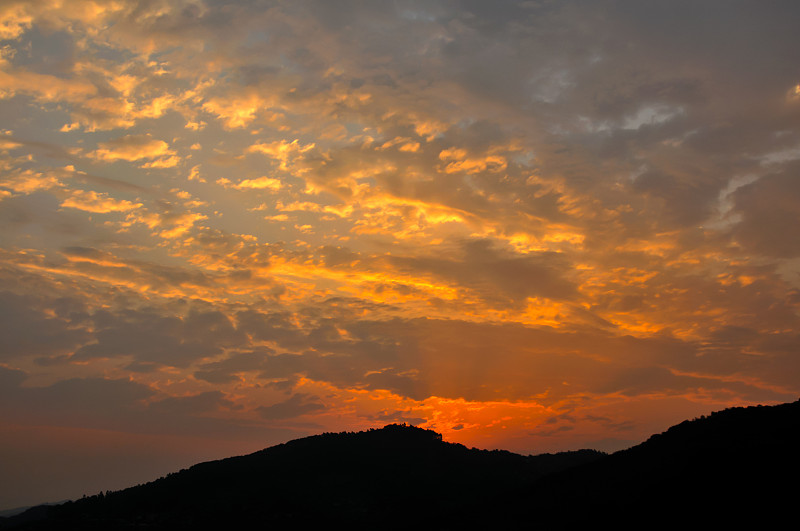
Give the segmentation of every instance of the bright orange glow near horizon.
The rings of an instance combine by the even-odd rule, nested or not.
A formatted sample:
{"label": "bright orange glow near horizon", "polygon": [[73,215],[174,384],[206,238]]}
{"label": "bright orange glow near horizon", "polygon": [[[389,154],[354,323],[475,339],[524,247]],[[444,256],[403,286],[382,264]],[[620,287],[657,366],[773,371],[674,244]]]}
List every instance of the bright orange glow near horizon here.
{"label": "bright orange glow near horizon", "polygon": [[324,2],[8,0],[0,5],[0,454],[14,461],[0,464],[0,477],[18,477],[0,489],[0,508],[68,498],[142,482],[197,460],[227,457],[319,432],[354,431],[401,421],[439,431],[448,442],[529,453],[591,448],[612,451],[630,446],[687,418],[732,406],[793,401],[800,392],[800,159],[800,52],[794,44],[799,8],[790,2],[765,8],[756,2],[644,6],[639,2]]}

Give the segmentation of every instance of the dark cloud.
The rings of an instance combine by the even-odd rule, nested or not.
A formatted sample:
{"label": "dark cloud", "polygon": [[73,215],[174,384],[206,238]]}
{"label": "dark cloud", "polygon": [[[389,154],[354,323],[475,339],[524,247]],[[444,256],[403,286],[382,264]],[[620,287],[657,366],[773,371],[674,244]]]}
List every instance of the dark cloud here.
{"label": "dark cloud", "polygon": [[570,299],[576,295],[575,286],[565,278],[565,265],[563,257],[555,253],[539,253],[517,254],[496,249],[489,240],[475,240],[462,243],[462,256],[457,259],[392,256],[388,258],[389,262],[398,267],[403,271],[430,274],[444,280],[454,282],[478,295],[489,302],[502,305],[511,304],[521,304],[529,297],[544,297],[556,300]]}
{"label": "dark cloud", "polygon": [[27,374],[23,371],[15,369],[12,369],[0,366],[0,389],[0,394],[4,391],[8,392],[8,390],[16,388],[27,378]]}
{"label": "dark cloud", "polygon": [[289,419],[320,411],[325,409],[325,405],[319,401],[319,397],[303,393],[296,393],[286,400],[269,406],[260,406],[257,409],[261,417],[267,420],[282,420]]}
{"label": "dark cloud", "polygon": [[243,352],[234,354],[224,360],[203,364],[201,364],[195,372],[194,377],[208,382],[214,384],[222,384],[231,382],[237,379],[237,374],[240,373],[262,370],[267,365],[266,356],[274,355],[274,350],[263,347],[253,352]]}
{"label": "dark cloud", "polygon": [[244,344],[245,336],[235,328],[227,316],[218,311],[191,311],[185,316],[165,315],[154,309],[114,312],[100,311],[92,316],[96,324],[95,342],[78,349],[73,356],[74,360],[85,360],[129,356],[140,362],[156,363],[161,365],[185,367],[194,361],[221,354],[224,347]]}
{"label": "dark cloud", "polygon": [[81,324],[82,315],[68,311],[69,301],[63,300],[55,301],[54,310],[61,310],[55,315],[49,313],[50,301],[29,295],[24,296],[5,291],[0,293],[0,335],[3,339],[0,354],[5,360],[22,356],[31,357],[65,354],[90,340],[91,334]]}
{"label": "dark cloud", "polygon": [[353,252],[348,248],[336,246],[323,246],[319,251],[327,267],[335,267],[345,265],[349,265],[359,259],[359,254]]}
{"label": "dark cloud", "polygon": [[292,315],[287,312],[275,312],[267,314],[251,310],[246,310],[236,314],[236,320],[238,324],[238,330],[245,332],[256,340],[267,341],[273,341],[284,348],[293,350],[306,348],[307,344],[304,332],[297,327],[292,321]]}
{"label": "dark cloud", "polygon": [[[42,192],[34,192],[27,195],[21,195],[1,200],[3,207],[0,211],[0,222],[5,227],[9,228],[13,227],[25,233],[35,233],[43,229],[49,234],[42,235],[47,243],[51,243],[50,247],[60,247],[59,242],[63,245],[63,238],[72,237],[81,233],[83,228],[87,225],[84,219],[78,214],[59,210],[60,201],[52,195]],[[13,237],[20,236],[9,231],[0,235],[8,248],[12,247],[17,243]]]}
{"label": "dark cloud", "polygon": [[231,401],[225,398],[222,392],[218,391],[208,391],[194,395],[165,398],[156,402],[152,402],[148,407],[148,412],[153,414],[162,415],[179,418],[201,414],[216,410],[221,407],[228,409],[235,409],[235,404]]}
{"label": "dark cloud", "polygon": [[800,225],[800,164],[795,163],[783,173],[767,175],[753,183],[739,188],[734,192],[735,210],[743,219],[731,230],[735,240],[747,250],[772,257],[793,258],[800,256],[800,239],[796,238],[792,228]]}
{"label": "dark cloud", "polygon": [[658,225],[683,227],[701,223],[709,217],[716,202],[722,183],[704,183],[695,175],[679,177],[657,171],[643,173],[637,177],[632,186],[635,191],[645,194],[654,201],[648,204],[648,213],[652,216],[660,216],[665,219]]}
{"label": "dark cloud", "polygon": [[2,409],[2,416],[10,421],[25,424],[36,424],[60,426],[77,426],[97,428],[127,429],[132,418],[138,417],[145,406],[143,401],[156,393],[148,387],[125,379],[75,378],[59,381],[45,387],[23,387],[19,385],[19,373],[15,371],[16,385],[5,388]]}
{"label": "dark cloud", "polygon": [[[427,419],[416,417],[410,417],[406,415],[407,411],[394,411],[386,410],[374,415],[368,416],[369,419],[385,423],[403,423],[412,425],[416,425],[425,423]],[[458,426],[450,429],[459,430]]]}
{"label": "dark cloud", "polygon": [[99,250],[93,248],[76,246],[69,247],[62,248],[62,253],[68,256],[73,256],[97,259],[107,258],[109,254]]}

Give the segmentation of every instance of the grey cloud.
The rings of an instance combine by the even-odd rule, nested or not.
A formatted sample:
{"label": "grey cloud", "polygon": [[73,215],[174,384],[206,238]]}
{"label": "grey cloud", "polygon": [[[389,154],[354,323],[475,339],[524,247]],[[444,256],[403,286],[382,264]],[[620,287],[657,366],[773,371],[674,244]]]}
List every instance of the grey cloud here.
{"label": "grey cloud", "polygon": [[343,265],[347,265],[359,259],[360,255],[351,251],[350,249],[338,246],[323,246],[319,251],[327,267],[334,267]]}
{"label": "grey cloud", "polygon": [[736,241],[749,250],[774,257],[789,258],[800,256],[800,240],[795,232],[800,223],[800,163],[795,162],[783,172],[766,176],[751,184],[742,187],[734,191],[735,211],[742,216],[741,222],[733,228],[732,234]]}
{"label": "grey cloud", "polygon": [[48,157],[58,159],[65,159],[76,163],[79,159],[68,152],[63,146],[58,144],[38,141],[25,139],[15,135],[4,135],[0,138],[7,140],[10,140],[27,148],[28,151],[35,152],[39,150]]}
{"label": "grey cloud", "polygon": [[30,296],[22,296],[6,291],[0,293],[0,334],[2,346],[0,356],[6,360],[21,356],[30,357],[68,353],[90,340],[90,334],[84,327],[79,325],[83,316],[79,313],[72,313],[67,309],[69,302],[61,300],[62,311],[54,317],[45,312],[53,301],[49,301]]}
{"label": "grey cloud", "polygon": [[319,402],[319,397],[303,393],[296,393],[286,400],[269,406],[262,406],[256,409],[262,417],[267,420],[281,420],[293,418],[320,411],[325,409],[325,405]]}
{"label": "grey cloud", "polygon": [[[385,410],[375,415],[368,416],[369,419],[386,423],[404,423],[412,425],[417,425],[426,422],[426,419],[417,417],[410,417],[406,415],[407,411],[395,411]],[[453,427],[454,430],[461,429],[457,427]]]}
{"label": "grey cloud", "polygon": [[274,350],[264,347],[252,352],[242,352],[234,354],[224,360],[200,365],[194,373],[195,378],[216,384],[222,384],[235,381],[237,373],[263,370],[266,364],[265,356],[274,355]]}
{"label": "grey cloud", "polygon": [[25,372],[17,369],[13,369],[0,366],[0,393],[8,392],[8,390],[18,387],[28,376]]}
{"label": "grey cloud", "polygon": [[170,397],[151,403],[148,408],[148,413],[178,417],[191,416],[204,413],[215,410],[221,407],[228,409],[235,408],[235,404],[231,401],[225,398],[222,392],[218,391],[208,391],[194,395],[174,397]]}
{"label": "grey cloud", "polygon": [[658,171],[651,171],[637,177],[633,184],[633,190],[646,194],[657,201],[663,201],[663,204],[657,204],[650,208],[648,213],[654,216],[663,216],[670,225],[677,224],[682,227],[694,224],[699,224],[710,216],[712,207],[716,206],[713,201],[717,199],[722,182],[704,182],[695,175],[681,178],[676,176]]}
{"label": "grey cloud", "polygon": [[219,311],[190,311],[184,318],[173,315],[163,315],[158,311],[150,310],[128,310],[116,313],[105,311],[96,312],[93,317],[97,327],[95,334],[96,342],[78,349],[74,355],[74,360],[85,360],[108,357],[132,356],[136,361],[155,363],[163,365],[184,367],[197,360],[220,354],[225,346],[244,345],[245,335],[236,329],[227,317]]}
{"label": "grey cloud", "polygon": [[[44,244],[49,244],[50,248],[62,247],[65,237],[73,237],[82,233],[87,226],[87,221],[79,213],[59,210],[60,204],[59,200],[51,194],[39,191],[26,195],[3,199],[2,203],[3,207],[0,211],[0,223],[7,228],[14,227],[19,231],[27,234],[34,233],[42,239]],[[0,241],[4,242],[7,249],[22,243],[14,238],[11,230],[0,235]],[[45,234],[37,235],[39,227],[45,230]]]}
{"label": "grey cloud", "polygon": [[24,424],[46,424],[58,426],[77,426],[114,429],[125,428],[132,417],[137,417],[143,406],[142,401],[154,395],[153,391],[147,386],[123,379],[111,380],[100,378],[76,378],[59,381],[46,387],[22,387],[18,385],[4,390],[5,397],[0,408],[3,418]]}
{"label": "grey cloud", "polygon": [[566,267],[563,256],[548,252],[523,254],[514,254],[502,251],[493,247],[491,242],[486,240],[476,240],[463,243],[461,259],[405,257],[393,256],[386,258],[389,262],[405,270],[431,274],[446,280],[454,281],[463,287],[473,291],[488,302],[501,305],[520,304],[528,297],[538,296],[559,300],[570,299],[576,296],[575,286],[565,278],[564,271]]}
{"label": "grey cloud", "polygon": [[73,256],[97,259],[106,258],[111,255],[107,253],[90,247],[71,246],[62,248],[62,253],[69,256]]}
{"label": "grey cloud", "polygon": [[402,390],[404,395],[416,400],[423,400],[429,396],[430,386],[423,378],[416,374],[410,374],[398,371],[392,368],[371,372],[363,376],[363,381],[366,387],[370,389],[383,389]]}
{"label": "grey cloud", "polygon": [[236,313],[236,320],[238,324],[238,329],[250,335],[255,339],[263,341],[274,341],[284,348],[289,349],[302,349],[306,347],[305,334],[292,323],[291,314],[282,312],[275,312],[267,314],[251,310]]}
{"label": "grey cloud", "polygon": [[[76,378],[59,381],[47,386],[33,387],[20,385],[28,375],[22,371],[0,367],[0,417],[5,422],[37,426],[60,426],[111,430],[136,433],[185,434],[220,437],[252,437],[255,441],[264,436],[274,436],[276,432],[263,426],[230,418],[219,418],[207,415],[221,410],[237,410],[241,408],[220,391],[209,391],[187,396],[160,397],[148,386],[125,379]],[[297,405],[297,410],[309,412],[317,409],[316,397],[303,396],[277,409],[288,413]],[[297,433],[285,432],[283,436]]]}

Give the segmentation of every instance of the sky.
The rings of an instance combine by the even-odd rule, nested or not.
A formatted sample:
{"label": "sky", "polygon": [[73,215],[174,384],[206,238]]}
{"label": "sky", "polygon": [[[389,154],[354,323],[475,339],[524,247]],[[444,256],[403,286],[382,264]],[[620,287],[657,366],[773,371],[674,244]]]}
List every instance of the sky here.
{"label": "sky", "polygon": [[585,448],[611,451],[631,446],[676,423],[728,407],[794,401],[800,393],[800,53],[797,36],[800,4],[789,1],[418,1],[6,0],[0,3],[0,478],[0,508],[73,498],[145,482],[200,461],[242,454],[307,435],[409,423],[441,432],[446,441],[531,454]]}

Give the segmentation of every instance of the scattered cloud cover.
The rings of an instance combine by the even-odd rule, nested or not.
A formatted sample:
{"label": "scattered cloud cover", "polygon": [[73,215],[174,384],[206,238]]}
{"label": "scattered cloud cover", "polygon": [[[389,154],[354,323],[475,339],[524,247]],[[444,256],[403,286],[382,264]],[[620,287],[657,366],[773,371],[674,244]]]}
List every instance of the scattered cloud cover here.
{"label": "scattered cloud cover", "polygon": [[[8,0],[0,8],[0,412],[5,448],[17,463],[51,463],[63,450],[90,469],[132,449],[119,440],[149,441],[140,463],[159,463],[161,474],[191,463],[176,457],[187,443],[204,459],[251,451],[298,436],[408,422],[441,431],[446,441],[531,453],[588,447],[611,450],[629,446],[675,422],[729,406],[795,400],[800,390],[800,238],[800,55],[795,36],[800,7],[791,2],[527,2],[279,2]],[[98,478],[54,480],[37,473],[25,488],[0,488],[0,508],[82,495]],[[119,467],[113,485],[150,480]],[[101,458],[93,446],[98,439],[110,445]]]}

